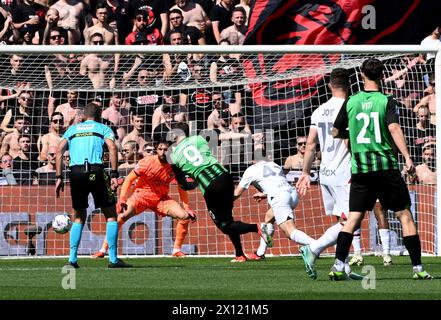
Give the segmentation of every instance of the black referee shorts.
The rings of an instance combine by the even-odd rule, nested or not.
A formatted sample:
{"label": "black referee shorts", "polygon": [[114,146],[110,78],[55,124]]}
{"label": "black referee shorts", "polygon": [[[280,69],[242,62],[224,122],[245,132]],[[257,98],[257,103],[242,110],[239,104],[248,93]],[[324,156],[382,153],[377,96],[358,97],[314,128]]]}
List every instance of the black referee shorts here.
{"label": "black referee shorts", "polygon": [[110,178],[101,166],[91,165],[90,172],[86,173],[84,166],[72,166],[69,175],[70,186],[71,190],[72,206],[75,210],[79,210],[88,208],[88,196],[90,192],[92,194],[96,208],[105,208],[116,204],[116,196],[113,190],[111,189]]}
{"label": "black referee shorts", "polygon": [[221,228],[227,224],[232,222],[233,220],[232,214],[234,201],[234,183],[232,177],[229,173],[223,173],[212,181],[208,187],[206,188],[204,196],[208,210],[210,211],[210,215],[213,220],[218,227]]}
{"label": "black referee shorts", "polygon": [[367,173],[353,174],[351,180],[349,207],[350,212],[363,212],[372,210],[377,199],[378,199],[385,210],[399,211],[410,208],[411,202],[409,192],[406,184],[398,170],[385,170]]}

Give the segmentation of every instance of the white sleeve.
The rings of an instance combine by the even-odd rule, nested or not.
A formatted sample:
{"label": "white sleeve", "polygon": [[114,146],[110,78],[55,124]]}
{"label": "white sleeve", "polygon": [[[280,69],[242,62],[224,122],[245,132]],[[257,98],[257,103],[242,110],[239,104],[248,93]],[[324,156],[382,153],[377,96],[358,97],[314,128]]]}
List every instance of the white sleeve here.
{"label": "white sleeve", "polygon": [[311,122],[310,127],[313,128],[317,128],[317,112],[318,108],[312,113],[311,118]]}
{"label": "white sleeve", "polygon": [[244,189],[248,189],[253,181],[255,180],[252,173],[252,169],[250,166],[244,173],[239,183],[239,186],[243,187]]}

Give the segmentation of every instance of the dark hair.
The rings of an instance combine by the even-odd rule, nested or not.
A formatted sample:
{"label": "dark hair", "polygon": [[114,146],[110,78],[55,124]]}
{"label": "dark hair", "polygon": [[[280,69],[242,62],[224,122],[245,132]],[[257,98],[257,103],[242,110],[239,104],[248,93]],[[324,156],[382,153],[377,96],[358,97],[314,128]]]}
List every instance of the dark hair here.
{"label": "dark hair", "polygon": [[91,102],[92,103],[87,104],[84,110],[84,116],[87,118],[92,118],[95,120],[96,120],[100,119],[102,110],[101,111],[101,107],[95,103]]}
{"label": "dark hair", "polygon": [[232,11],[232,14],[234,14],[234,12],[241,12],[245,17],[246,19],[247,15],[246,12],[244,8],[240,6],[236,6],[238,7],[234,7]]}
{"label": "dark hair", "polygon": [[171,126],[172,129],[175,129],[176,134],[178,135],[182,133],[184,133],[187,138],[189,135],[189,127],[187,123],[183,122],[176,122],[178,123],[173,123]]}
{"label": "dark hair", "polygon": [[29,142],[32,143],[32,139],[30,135],[26,134],[22,134],[24,135],[20,135],[18,139],[18,141],[21,141],[19,140],[23,138],[27,138],[31,141]]}
{"label": "dark hair", "polygon": [[91,39],[95,37],[101,37],[104,41],[104,37],[103,34],[99,33],[100,32],[96,32],[92,34],[89,39]]}
{"label": "dark hair", "polygon": [[53,112],[50,118],[52,120],[54,116],[60,116],[64,121],[64,117],[62,113],[60,112]]}
{"label": "dark hair", "polygon": [[153,145],[155,149],[161,144],[166,144],[164,145],[170,146],[171,144],[172,143],[164,138],[166,137],[162,137],[158,139]]}
{"label": "dark hair", "polygon": [[145,119],[145,116],[140,109],[139,111],[138,108],[132,108],[132,110],[130,111],[132,119],[134,117],[143,117],[141,118]]}
{"label": "dark hair", "polygon": [[173,107],[173,105],[169,104],[164,104],[162,107],[162,112],[166,114],[168,113],[173,114],[175,110]]}
{"label": "dark hair", "polygon": [[369,58],[363,62],[362,67],[361,65],[361,70],[366,77],[370,80],[374,81],[381,80],[381,79],[383,75],[384,67],[383,63],[379,60],[374,58]]}
{"label": "dark hair", "polygon": [[233,115],[231,115],[231,118],[236,118],[245,117],[245,116],[242,112],[238,112]]}
{"label": "dark hair", "polygon": [[169,15],[169,16],[174,13],[177,14],[178,14],[182,17],[183,15],[181,10],[179,9],[171,9],[171,11],[170,9],[168,13]]}
{"label": "dark hair", "polygon": [[170,31],[169,34],[169,38],[168,40],[170,41],[172,35],[175,34],[180,34],[182,37],[183,39],[183,33],[180,31],[176,29],[174,29]]}
{"label": "dark hair", "polygon": [[343,68],[336,68],[334,69],[333,69],[330,75],[330,85],[331,83],[332,87],[346,90],[349,88],[349,71]]}
{"label": "dark hair", "polygon": [[95,12],[99,9],[107,9],[107,6],[105,2],[104,1],[102,2],[97,3],[95,10]]}
{"label": "dark hair", "polygon": [[148,13],[148,9],[147,8],[143,9],[141,8],[139,8],[136,10],[135,17],[141,15],[145,17],[147,17],[149,12]]}
{"label": "dark hair", "polygon": [[25,122],[32,123],[31,120],[31,118],[23,114],[19,114],[16,118],[15,116],[14,124],[17,120],[24,120]]}
{"label": "dark hair", "polygon": [[231,45],[231,41],[230,43],[229,39],[225,38],[221,38],[223,39],[220,39],[219,44],[222,42],[225,42],[229,44],[227,45]]}

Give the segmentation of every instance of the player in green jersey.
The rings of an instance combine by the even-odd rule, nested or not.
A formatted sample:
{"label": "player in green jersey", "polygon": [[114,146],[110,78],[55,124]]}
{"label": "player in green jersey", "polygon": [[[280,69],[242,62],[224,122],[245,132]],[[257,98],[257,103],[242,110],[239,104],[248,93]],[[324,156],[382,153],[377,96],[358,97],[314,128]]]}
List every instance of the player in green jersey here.
{"label": "player in green jersey", "polygon": [[385,210],[389,209],[395,212],[403,227],[403,242],[409,253],[413,267],[414,279],[432,279],[431,275],[424,271],[421,260],[421,245],[420,240],[413,217],[409,209],[411,204],[408,188],[401,176],[398,165],[397,148],[405,158],[405,168],[409,174],[414,175],[415,171],[398,118],[397,103],[392,96],[385,95],[380,90],[380,82],[383,76],[384,65],[379,59],[366,59],[361,67],[364,90],[349,97],[342,107],[334,123],[333,136],[340,138],[349,138],[352,158],[351,169],[352,173],[349,206],[350,216],[337,237],[336,260],[329,275],[332,280],[343,280],[347,278],[344,268],[344,261],[348,255],[353,236],[353,232],[358,228],[367,210],[372,210],[377,198]]}
{"label": "player in green jersey", "polygon": [[174,166],[186,173],[197,182],[204,198],[211,217],[216,225],[224,234],[228,235],[234,246],[236,253],[236,258],[231,262],[245,262],[247,259],[243,252],[240,235],[250,232],[256,232],[268,242],[272,240],[270,236],[256,224],[250,224],[234,220],[232,214],[234,198],[234,182],[229,172],[211,154],[209,145],[204,137],[197,135],[193,136],[189,136],[189,129],[187,123],[177,123],[172,126],[175,145],[172,151],[170,159]]}

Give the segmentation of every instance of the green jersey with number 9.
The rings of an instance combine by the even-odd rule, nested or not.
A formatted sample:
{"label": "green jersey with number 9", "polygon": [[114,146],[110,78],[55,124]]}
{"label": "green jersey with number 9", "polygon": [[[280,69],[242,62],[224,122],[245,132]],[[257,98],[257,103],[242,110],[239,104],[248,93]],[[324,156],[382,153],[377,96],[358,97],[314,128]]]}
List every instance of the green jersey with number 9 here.
{"label": "green jersey with number 9", "polygon": [[203,194],[205,193],[205,190],[215,178],[228,171],[221,165],[215,157],[211,154],[209,145],[203,137],[199,136],[190,136],[181,141],[172,151],[171,158],[175,166],[176,166],[195,180],[198,184]]}
{"label": "green jersey with number 9", "polygon": [[393,139],[387,126],[392,123],[399,123],[397,103],[393,97],[384,94],[378,91],[362,91],[354,95],[350,96],[341,109],[334,124],[335,129],[344,130],[349,127],[349,135],[352,158],[351,161],[351,170],[353,174],[373,172],[373,171],[398,169],[398,161],[396,149]]}

